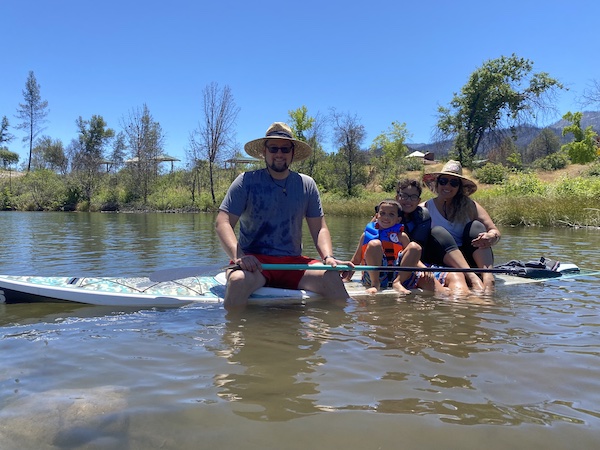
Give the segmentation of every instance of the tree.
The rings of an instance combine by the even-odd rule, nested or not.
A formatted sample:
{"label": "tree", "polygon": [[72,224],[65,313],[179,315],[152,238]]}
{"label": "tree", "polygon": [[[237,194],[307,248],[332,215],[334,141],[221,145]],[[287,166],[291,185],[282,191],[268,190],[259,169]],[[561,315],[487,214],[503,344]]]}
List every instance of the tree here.
{"label": "tree", "polygon": [[28,173],[31,168],[31,162],[33,147],[33,142],[44,128],[42,126],[46,121],[48,102],[41,99],[40,91],[40,87],[37,82],[33,71],[30,71],[25,88],[23,91],[24,103],[20,104],[17,110],[17,118],[23,120],[16,128],[26,130],[27,135],[23,138],[23,142],[29,142],[29,155],[27,169]]}
{"label": "tree", "polygon": [[144,205],[147,203],[152,183],[158,174],[159,155],[163,154],[164,140],[164,135],[159,122],[154,121],[147,105],[144,103],[143,107],[130,111],[128,120],[124,119],[122,124],[132,161],[130,166],[132,173],[131,182],[129,188],[133,198],[143,198]]}
{"label": "tree", "polygon": [[600,107],[600,81],[594,79],[591,84],[584,90],[582,97],[582,106],[587,106],[594,105]]}
{"label": "tree", "polygon": [[408,153],[408,147],[404,144],[409,135],[405,123],[401,123],[393,121],[390,127],[375,138],[371,145],[371,152],[381,151],[381,156],[373,159],[374,162],[382,176],[382,182],[390,181],[395,187],[396,183],[396,179],[401,167],[400,162]]}
{"label": "tree", "polygon": [[126,134],[121,131],[116,136],[113,142],[112,149],[109,159],[112,164],[112,170],[117,171],[124,163],[126,156],[127,145],[126,142]]}
{"label": "tree", "polygon": [[360,164],[360,148],[366,137],[366,132],[364,126],[360,124],[357,116],[349,113],[338,113],[335,109],[331,109],[331,116],[333,125],[334,141],[339,147],[339,153],[343,158],[345,162],[343,170],[347,195],[351,197],[355,181],[355,170]]}
{"label": "tree", "polygon": [[54,140],[48,136],[43,136],[37,140],[32,155],[32,167],[34,170],[39,169],[45,169],[64,174],[67,172],[68,164],[68,160],[65,154],[62,141],[58,139]]}
{"label": "tree", "polygon": [[543,158],[559,151],[561,147],[561,143],[559,137],[550,128],[544,128],[531,142],[527,147],[524,153],[523,158],[525,163],[530,163],[538,159]]}
{"label": "tree", "polygon": [[[314,178],[316,175],[317,162],[321,161],[325,154],[321,144],[324,135],[324,131],[326,124],[326,119],[318,113],[313,117],[308,114],[307,106],[303,106],[295,110],[288,111],[290,119],[290,126],[296,138],[308,143],[312,147],[313,151],[310,157],[300,162],[295,163],[298,171],[306,174]],[[314,180],[319,183],[318,179]]]}
{"label": "tree", "polygon": [[8,128],[9,130],[9,122],[6,116],[3,116],[2,120],[0,123],[0,146],[5,143],[9,143],[14,139],[13,135],[9,133]]}
{"label": "tree", "polygon": [[114,131],[108,127],[102,116],[97,115],[93,115],[90,120],[83,120],[81,116],[77,119],[76,124],[79,131],[78,139],[71,146],[72,157],[71,158],[73,171],[82,188],[85,200],[90,201],[92,196],[100,182],[101,176],[100,170],[106,147],[114,136]]}
{"label": "tree", "polygon": [[518,149],[514,140],[510,137],[507,137],[504,139],[490,150],[487,155],[490,162],[505,165],[511,165],[507,164],[511,155],[518,154]]}
{"label": "tree", "polygon": [[496,133],[505,134],[517,125],[535,120],[536,114],[550,109],[548,100],[557,89],[562,89],[563,85],[544,72],[532,73],[534,62],[514,55],[510,57],[503,56],[497,59],[487,61],[470,76],[469,80],[461,90],[460,94],[455,93],[449,108],[439,106],[438,129],[443,137],[455,139],[454,146],[460,160],[467,162],[475,157],[487,133],[492,135]]}
{"label": "tree", "polygon": [[562,117],[572,124],[564,127],[562,132],[563,136],[569,133],[574,134],[574,140],[562,146],[562,150],[566,152],[573,163],[584,164],[595,160],[598,155],[598,149],[596,145],[596,141],[597,133],[593,132],[593,127],[589,126],[584,130],[581,129],[581,121],[583,114],[580,112],[573,113],[569,112]]}
{"label": "tree", "polygon": [[225,85],[221,90],[216,82],[212,82],[203,89],[203,116],[202,121],[198,123],[198,128],[191,135],[189,141],[192,158],[196,160],[204,159],[208,161],[210,187],[213,204],[217,204],[214,188],[214,173],[215,165],[225,150],[232,150],[234,146],[234,126],[239,110],[235,103],[230,87]]}
{"label": "tree", "polygon": [[4,169],[9,169],[10,165],[12,164],[16,164],[19,160],[19,155],[16,153],[10,151],[5,147],[0,147],[0,159],[2,162]]}

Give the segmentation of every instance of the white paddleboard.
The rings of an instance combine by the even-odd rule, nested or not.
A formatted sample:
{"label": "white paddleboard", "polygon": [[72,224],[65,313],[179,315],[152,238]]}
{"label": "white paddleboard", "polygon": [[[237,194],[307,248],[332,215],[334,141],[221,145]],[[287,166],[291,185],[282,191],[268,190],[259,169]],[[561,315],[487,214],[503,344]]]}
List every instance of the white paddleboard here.
{"label": "white paddleboard", "polygon": [[[221,303],[225,294],[226,284],[225,272],[214,276],[206,277],[191,277],[175,281],[157,282],[150,281],[148,277],[132,278],[90,277],[53,277],[0,275],[0,303],[44,301],[63,301],[95,305],[148,307],[179,306],[190,303]],[[301,305],[322,299],[318,294],[309,291],[264,287],[257,290],[249,300],[249,304],[262,305]],[[576,265],[561,263],[562,272],[560,277],[536,279],[502,274],[496,275],[497,286],[530,283],[537,283],[550,280],[570,278],[585,275],[594,275],[600,272],[585,271],[579,272]],[[398,294],[394,289],[388,289],[369,295],[360,281],[360,272],[357,272],[351,282],[345,284],[350,297],[356,299],[397,298]]]}

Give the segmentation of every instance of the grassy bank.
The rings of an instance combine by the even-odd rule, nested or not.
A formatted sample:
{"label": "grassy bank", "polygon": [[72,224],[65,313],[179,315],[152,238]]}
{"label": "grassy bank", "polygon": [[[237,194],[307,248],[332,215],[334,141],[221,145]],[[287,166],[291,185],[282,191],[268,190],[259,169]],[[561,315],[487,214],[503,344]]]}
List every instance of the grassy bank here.
{"label": "grassy bank", "polygon": [[[587,175],[587,167],[572,165],[568,169],[552,172],[517,173],[511,175],[502,185],[488,185],[479,183],[479,190],[471,197],[482,205],[498,225],[509,226],[565,226],[600,227],[600,177]],[[323,206],[328,215],[365,216],[373,215],[374,207],[382,198],[393,198],[394,192],[365,193],[361,198],[346,199],[327,194],[323,194]],[[424,201],[432,197],[432,193],[425,188],[421,199]],[[421,179],[422,173],[407,173],[408,177]],[[440,168],[432,167],[427,171],[434,171]],[[470,172],[466,171],[465,176],[471,176]]]}
{"label": "grassy bank", "polygon": [[[550,172],[513,173],[502,184],[492,185],[478,183],[479,187],[473,198],[484,206],[498,225],[509,226],[567,226],[600,227],[600,177],[588,166],[569,165],[566,169]],[[216,205],[207,189],[203,189],[192,204],[188,179],[176,173],[159,178],[160,186],[151,193],[144,204],[128,201],[124,184],[113,176],[105,179],[90,202],[69,202],[69,186],[64,179],[53,173],[30,173],[26,176],[0,176],[0,209],[11,210],[137,211],[186,212],[209,212],[217,209],[231,181],[231,176],[220,179],[216,190]],[[363,190],[358,196],[350,198],[330,192],[322,192],[323,208],[327,215],[369,217],[373,214],[375,205],[384,198],[394,198],[395,192],[383,192],[375,186]],[[423,172],[408,172],[406,177],[421,179]],[[432,198],[432,194],[429,190],[423,189],[422,201]],[[432,172],[441,169],[440,165],[427,166],[427,171]],[[465,170],[465,175],[475,178],[470,171]]]}

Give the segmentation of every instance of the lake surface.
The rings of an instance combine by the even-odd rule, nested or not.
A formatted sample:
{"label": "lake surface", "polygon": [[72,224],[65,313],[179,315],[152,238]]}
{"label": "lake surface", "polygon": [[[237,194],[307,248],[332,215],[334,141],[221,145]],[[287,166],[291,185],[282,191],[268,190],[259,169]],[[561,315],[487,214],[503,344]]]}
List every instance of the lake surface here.
{"label": "lake surface", "polygon": [[[173,309],[128,310],[65,304],[0,304],[0,449],[324,449],[504,449],[509,448],[588,449],[600,446],[600,277],[592,276],[537,284],[498,287],[493,304],[479,305],[449,302],[426,295],[394,301],[350,302],[341,307],[322,302],[295,308],[248,308],[240,318],[229,317],[220,305],[194,305]],[[140,276],[161,268],[228,262],[214,235],[212,214],[112,214],[0,212],[0,273],[20,275],[102,275]],[[497,263],[515,259],[531,260],[544,256],[592,269],[600,268],[600,230],[502,228],[503,238],[495,250]],[[337,257],[350,258],[366,221],[360,219],[328,217]],[[305,254],[316,255],[307,235]]]}

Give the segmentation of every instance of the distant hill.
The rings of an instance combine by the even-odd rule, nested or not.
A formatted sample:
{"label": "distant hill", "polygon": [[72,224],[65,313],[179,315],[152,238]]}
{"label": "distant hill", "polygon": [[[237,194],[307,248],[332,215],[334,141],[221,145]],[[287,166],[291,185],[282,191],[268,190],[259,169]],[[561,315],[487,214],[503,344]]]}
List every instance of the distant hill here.
{"label": "distant hill", "polygon": [[[418,143],[411,143],[406,145],[409,149],[409,153],[415,150],[425,153],[430,152],[434,153],[436,159],[442,158],[449,153],[452,146],[452,141],[447,140],[428,144]],[[516,143],[519,148],[527,147],[531,142],[544,128],[533,126],[522,126],[517,129],[517,138]],[[593,130],[600,135],[600,111],[585,111],[582,118],[581,125],[583,129],[592,126]],[[546,127],[554,132],[561,140],[561,142],[566,143],[572,140],[573,136],[569,134],[563,138],[562,133],[563,128],[570,123],[562,119]],[[491,146],[483,144],[483,148]],[[480,155],[481,156],[485,155],[485,151]]]}

